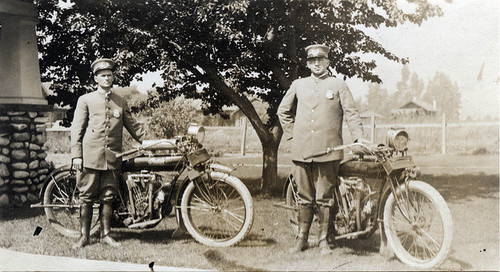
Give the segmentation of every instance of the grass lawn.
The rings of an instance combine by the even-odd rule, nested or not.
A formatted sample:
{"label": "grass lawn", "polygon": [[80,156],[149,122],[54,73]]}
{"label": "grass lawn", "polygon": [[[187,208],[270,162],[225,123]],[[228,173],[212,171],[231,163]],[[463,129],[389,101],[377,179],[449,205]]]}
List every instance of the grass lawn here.
{"label": "grass lawn", "polygon": [[[234,247],[224,248],[208,247],[198,243],[189,237],[172,241],[171,235],[176,226],[175,219],[171,217],[166,219],[153,229],[140,230],[114,229],[113,236],[123,244],[119,250],[98,244],[98,237],[92,237],[93,244],[78,251],[70,249],[74,240],[61,236],[49,225],[42,209],[32,209],[24,207],[0,209],[0,247],[23,252],[91,259],[140,263],[194,268],[235,271],[331,270],[414,270],[394,258],[387,260],[378,253],[378,232],[369,239],[340,241],[334,250],[334,254],[326,257],[319,255],[319,250],[315,248],[293,256],[287,253],[288,248],[292,245],[295,234],[288,223],[287,211],[272,204],[281,201],[280,196],[262,197],[255,194],[255,189],[260,181],[261,167],[257,166],[262,163],[260,156],[228,157],[215,158],[219,161],[233,165],[240,165],[234,174],[242,179],[251,190],[254,196],[255,219],[251,232],[244,241]],[[438,189],[450,205],[455,222],[456,234],[449,259],[439,268],[446,270],[498,270],[498,156],[455,157],[451,156],[414,157],[422,167],[423,179]],[[279,160],[279,170],[280,180],[284,179],[290,170],[288,158],[284,157]],[[480,221],[475,220],[474,212],[468,209],[472,205],[480,210]],[[479,250],[469,245],[476,245],[489,250],[485,254],[478,256]],[[42,232],[37,236],[32,236],[37,227],[42,227]],[[68,159],[61,159],[60,163],[66,163]]]}

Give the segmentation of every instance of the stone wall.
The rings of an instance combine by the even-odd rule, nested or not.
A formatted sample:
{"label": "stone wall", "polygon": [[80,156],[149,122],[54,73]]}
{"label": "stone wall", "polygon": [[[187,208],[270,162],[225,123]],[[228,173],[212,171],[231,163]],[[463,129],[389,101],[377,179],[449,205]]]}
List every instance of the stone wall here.
{"label": "stone wall", "polygon": [[43,182],[49,173],[52,167],[45,159],[47,155],[43,147],[46,140],[45,125],[47,121],[46,113],[49,107],[42,105],[17,105],[0,105],[0,206],[13,205],[19,206],[28,203],[37,202],[39,199],[38,194],[43,186]]}

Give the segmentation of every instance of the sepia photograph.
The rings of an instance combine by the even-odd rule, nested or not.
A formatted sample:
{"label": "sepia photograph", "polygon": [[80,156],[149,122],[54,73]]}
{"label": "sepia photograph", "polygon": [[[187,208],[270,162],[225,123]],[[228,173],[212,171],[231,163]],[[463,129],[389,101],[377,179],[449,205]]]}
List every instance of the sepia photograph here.
{"label": "sepia photograph", "polygon": [[500,1],[494,0],[21,0],[0,0],[0,271],[496,271],[500,270],[499,134],[500,130]]}

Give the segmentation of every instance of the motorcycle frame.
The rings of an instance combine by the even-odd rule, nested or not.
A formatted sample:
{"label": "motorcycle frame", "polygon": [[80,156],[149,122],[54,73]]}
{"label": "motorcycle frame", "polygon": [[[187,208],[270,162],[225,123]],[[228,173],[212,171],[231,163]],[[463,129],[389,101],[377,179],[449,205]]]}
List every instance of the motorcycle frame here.
{"label": "motorcycle frame", "polygon": [[[373,217],[374,224],[367,229],[336,236],[334,240],[347,239],[351,239],[359,237],[361,235],[376,231],[377,228],[382,229],[384,228],[383,217],[384,206],[390,194],[392,193],[397,197],[399,191],[403,184],[406,184],[413,178],[410,173],[414,172],[418,175],[418,169],[416,169],[416,165],[413,161],[411,156],[402,156],[400,157],[395,157],[389,161],[382,162],[386,175],[378,180],[382,183],[380,191],[376,192],[376,194],[380,194],[377,203],[375,212],[373,214],[374,218]],[[286,196],[287,189],[292,179],[287,178],[284,185],[282,194],[285,198]],[[381,236],[382,242],[386,241],[385,234],[381,230]],[[295,210],[295,207],[284,207],[286,208]],[[338,187],[336,187],[334,191],[338,191]],[[340,180],[340,175],[336,178]],[[408,186],[404,187],[408,189]]]}
{"label": "motorcycle frame", "polygon": [[[173,180],[164,203],[172,203],[172,197],[174,202],[172,209],[174,209],[178,224],[181,222],[179,209],[181,204],[183,194],[185,189],[190,182],[197,179],[208,170],[221,172],[229,174],[231,172],[235,170],[228,166],[219,163],[215,163],[210,161],[204,162],[194,166],[190,165],[186,154],[183,154],[181,159],[175,169],[179,166],[182,168],[178,170],[173,170],[177,172],[177,173]],[[43,197],[50,180],[54,178],[57,174],[66,171],[75,172],[71,165],[65,165],[55,169],[48,175],[42,188],[39,193],[39,199],[43,199]],[[40,203],[31,205],[32,208],[45,208],[50,207]],[[120,189],[116,201],[124,202],[121,190]],[[127,186],[125,181],[120,178],[119,182],[121,187],[122,185]],[[70,208],[79,208],[81,204],[77,204],[67,207]],[[94,208],[97,208],[99,204],[94,203]],[[158,222],[163,218],[161,214]],[[122,170],[121,174],[128,172]],[[62,205],[57,205],[58,207],[62,207]],[[174,190],[178,190],[175,193]]]}

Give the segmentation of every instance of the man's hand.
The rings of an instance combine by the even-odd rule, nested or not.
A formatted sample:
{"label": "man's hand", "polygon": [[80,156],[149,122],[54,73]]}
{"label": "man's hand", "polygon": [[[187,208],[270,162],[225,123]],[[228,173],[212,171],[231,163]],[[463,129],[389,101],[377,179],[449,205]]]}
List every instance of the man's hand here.
{"label": "man's hand", "polygon": [[72,168],[73,168],[78,171],[81,171],[83,167],[83,162],[82,158],[73,158],[72,161]]}

